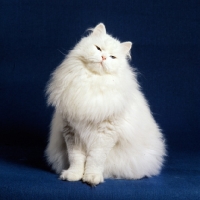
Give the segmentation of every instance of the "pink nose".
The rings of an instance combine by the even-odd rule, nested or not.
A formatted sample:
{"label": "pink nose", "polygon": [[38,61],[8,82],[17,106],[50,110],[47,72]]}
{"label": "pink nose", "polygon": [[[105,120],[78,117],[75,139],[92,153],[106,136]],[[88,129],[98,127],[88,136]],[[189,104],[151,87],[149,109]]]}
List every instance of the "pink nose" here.
{"label": "pink nose", "polygon": [[106,60],[106,57],[104,56],[102,56],[102,60]]}

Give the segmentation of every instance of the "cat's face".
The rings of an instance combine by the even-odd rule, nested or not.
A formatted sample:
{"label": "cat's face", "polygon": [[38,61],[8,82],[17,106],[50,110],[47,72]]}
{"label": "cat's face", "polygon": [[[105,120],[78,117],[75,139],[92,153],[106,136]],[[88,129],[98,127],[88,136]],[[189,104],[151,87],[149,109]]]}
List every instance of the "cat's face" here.
{"label": "cat's face", "polygon": [[132,43],[130,42],[121,43],[117,40],[110,36],[111,35],[106,34],[106,30],[104,25],[101,22],[100,24],[96,26],[93,30],[93,31],[89,36],[82,39],[75,48],[76,52],[77,52],[80,59],[84,62],[85,66],[86,67],[91,71],[98,74],[109,74],[116,73],[120,67],[122,67],[123,64],[129,54],[129,52],[131,48]]}

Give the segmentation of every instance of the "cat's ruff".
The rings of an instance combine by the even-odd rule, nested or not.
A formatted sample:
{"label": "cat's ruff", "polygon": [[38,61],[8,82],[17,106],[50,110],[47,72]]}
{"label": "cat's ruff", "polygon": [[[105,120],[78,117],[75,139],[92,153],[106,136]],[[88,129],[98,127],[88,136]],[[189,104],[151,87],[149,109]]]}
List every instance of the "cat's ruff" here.
{"label": "cat's ruff", "polygon": [[104,178],[115,178],[138,179],[146,176],[148,177],[159,174],[164,161],[165,151],[165,146],[162,134],[158,126],[153,118],[148,105],[138,85],[135,72],[130,66],[128,62],[129,52],[133,43],[129,42],[121,43],[106,33],[105,26],[100,22],[92,31],[88,36],[83,38],[66,57],[60,66],[53,73],[47,87],[48,103],[56,108],[52,120],[49,141],[46,150],[46,156],[48,162],[56,173],[61,173],[60,178],[63,180],[73,181],[82,180],[92,185],[96,185],[103,182]]}

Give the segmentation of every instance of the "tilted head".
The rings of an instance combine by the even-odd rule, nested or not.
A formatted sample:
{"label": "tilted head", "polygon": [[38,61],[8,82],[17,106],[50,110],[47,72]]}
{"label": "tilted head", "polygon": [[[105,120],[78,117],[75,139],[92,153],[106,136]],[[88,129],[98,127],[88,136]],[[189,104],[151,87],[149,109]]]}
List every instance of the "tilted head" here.
{"label": "tilted head", "polygon": [[125,42],[121,43],[116,39],[106,33],[106,30],[104,24],[100,23],[93,29],[92,30],[91,34],[86,37],[82,38],[80,42],[76,45],[73,52],[75,53],[77,58],[79,59],[83,62],[85,67],[92,72],[98,74],[109,74],[116,73],[120,67],[122,67],[126,61],[127,57],[131,56],[130,55],[129,52],[131,48],[132,44],[131,42]]}

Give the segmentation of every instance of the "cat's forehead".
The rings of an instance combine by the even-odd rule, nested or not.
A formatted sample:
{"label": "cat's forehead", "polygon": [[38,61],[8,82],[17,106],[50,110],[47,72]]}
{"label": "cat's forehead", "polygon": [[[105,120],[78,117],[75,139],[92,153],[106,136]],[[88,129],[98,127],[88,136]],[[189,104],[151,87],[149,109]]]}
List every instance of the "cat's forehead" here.
{"label": "cat's forehead", "polygon": [[93,42],[95,43],[95,42],[99,45],[100,45],[102,49],[115,50],[119,48],[120,44],[120,42],[116,39],[109,35],[104,35],[106,36],[95,38],[93,38]]}

